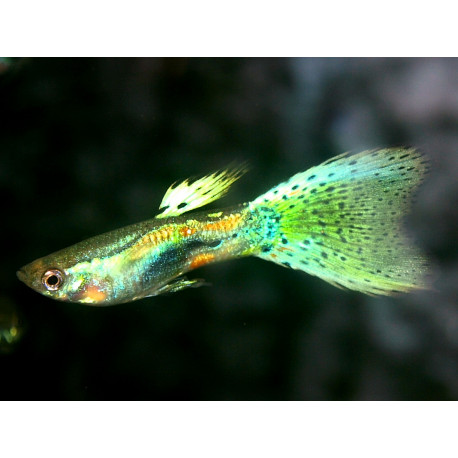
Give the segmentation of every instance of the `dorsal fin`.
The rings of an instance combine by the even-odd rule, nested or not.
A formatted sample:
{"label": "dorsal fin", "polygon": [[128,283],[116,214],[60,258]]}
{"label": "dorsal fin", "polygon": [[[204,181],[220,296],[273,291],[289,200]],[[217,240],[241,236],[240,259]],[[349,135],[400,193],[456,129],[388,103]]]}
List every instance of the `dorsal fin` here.
{"label": "dorsal fin", "polygon": [[196,180],[187,179],[179,184],[174,184],[169,188],[164,196],[159,208],[161,213],[155,217],[161,218],[179,215],[189,211],[206,205],[220,198],[229,190],[230,186],[246,172],[247,168],[245,164],[230,167],[213,173]]}

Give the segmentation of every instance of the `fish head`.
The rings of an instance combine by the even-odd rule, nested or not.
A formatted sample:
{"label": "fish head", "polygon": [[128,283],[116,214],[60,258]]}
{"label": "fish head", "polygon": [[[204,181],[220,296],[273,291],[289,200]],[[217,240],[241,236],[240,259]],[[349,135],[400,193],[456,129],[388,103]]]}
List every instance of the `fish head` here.
{"label": "fish head", "polygon": [[69,263],[65,256],[60,257],[55,254],[38,259],[24,266],[17,271],[18,278],[28,286],[37,292],[53,299],[68,302],[72,302],[83,303],[93,305],[107,305],[112,299],[113,290],[112,285],[112,279],[108,276],[104,274],[103,269],[94,268],[98,263],[93,260],[90,262],[85,262]]}

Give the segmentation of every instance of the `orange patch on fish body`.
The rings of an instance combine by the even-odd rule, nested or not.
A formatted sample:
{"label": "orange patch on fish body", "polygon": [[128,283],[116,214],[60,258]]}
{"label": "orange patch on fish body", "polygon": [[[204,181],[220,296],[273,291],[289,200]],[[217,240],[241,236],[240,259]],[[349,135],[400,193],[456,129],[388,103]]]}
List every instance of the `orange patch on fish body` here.
{"label": "orange patch on fish body", "polygon": [[207,254],[200,254],[195,257],[192,261],[190,265],[190,269],[195,269],[204,265],[207,264],[215,259],[215,255],[209,253]]}
{"label": "orange patch on fish body", "polygon": [[104,286],[98,286],[92,283],[90,283],[82,290],[75,295],[74,299],[77,299],[78,302],[90,304],[95,304],[102,303],[107,298],[107,294],[100,289]]}
{"label": "orange patch on fish body", "polygon": [[151,249],[151,247],[159,244],[162,242],[169,240],[173,236],[174,226],[170,226],[160,229],[156,229],[142,237],[137,243],[130,248],[131,260],[135,260],[141,258],[145,253]]}
{"label": "orange patch on fish body", "polygon": [[242,216],[238,213],[236,214],[232,214],[226,217],[221,220],[209,223],[203,226],[203,230],[216,231],[222,231],[227,232],[235,228],[239,224]]}
{"label": "orange patch on fish body", "polygon": [[86,298],[90,299],[94,302],[100,302],[106,299],[106,293],[102,291],[96,286],[94,285],[90,285],[87,289],[85,295]]}
{"label": "orange patch on fish body", "polygon": [[179,229],[179,233],[184,237],[186,237],[192,235],[196,232],[196,229],[194,228],[192,228],[185,226]]}

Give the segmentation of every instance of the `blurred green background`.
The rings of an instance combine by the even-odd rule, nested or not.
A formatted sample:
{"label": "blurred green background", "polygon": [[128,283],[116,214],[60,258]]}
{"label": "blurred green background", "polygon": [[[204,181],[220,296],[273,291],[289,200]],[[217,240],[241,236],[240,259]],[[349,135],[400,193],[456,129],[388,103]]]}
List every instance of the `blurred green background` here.
{"label": "blurred green background", "polygon": [[[0,178],[3,254],[0,258],[0,393],[2,399],[281,400],[458,400],[458,222],[458,59],[338,59],[3,59],[0,63],[0,96],[2,117],[0,127]],[[32,260],[96,234],[149,218],[153,216],[167,187],[175,180],[215,170],[235,160],[249,162],[251,170],[215,208],[248,201],[293,174],[342,152],[398,145],[417,146],[431,156],[433,170],[416,203],[408,225],[435,264],[437,291],[416,293],[395,298],[376,298],[339,290],[316,278],[257,259],[246,259],[205,267],[188,276],[204,278],[213,285],[104,309],[61,303],[42,297],[17,280],[15,270]]]}

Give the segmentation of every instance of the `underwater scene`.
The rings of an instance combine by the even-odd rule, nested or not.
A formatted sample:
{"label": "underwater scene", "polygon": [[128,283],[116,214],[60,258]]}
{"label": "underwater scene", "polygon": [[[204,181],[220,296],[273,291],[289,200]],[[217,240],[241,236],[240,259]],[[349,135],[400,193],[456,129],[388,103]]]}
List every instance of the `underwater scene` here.
{"label": "underwater scene", "polygon": [[3,400],[458,400],[458,60],[437,58],[182,58],[0,58],[0,97],[3,109],[0,140],[0,188],[3,199],[2,236],[5,251],[0,261],[0,386]]}

